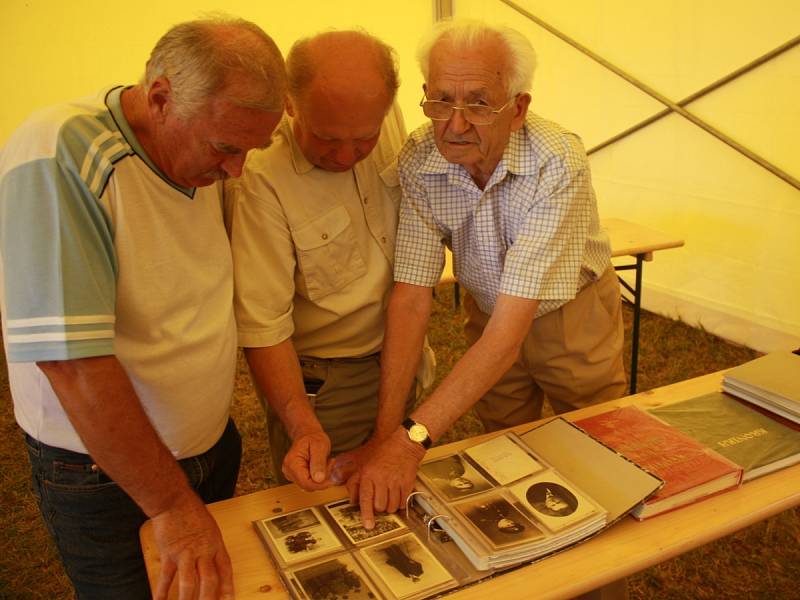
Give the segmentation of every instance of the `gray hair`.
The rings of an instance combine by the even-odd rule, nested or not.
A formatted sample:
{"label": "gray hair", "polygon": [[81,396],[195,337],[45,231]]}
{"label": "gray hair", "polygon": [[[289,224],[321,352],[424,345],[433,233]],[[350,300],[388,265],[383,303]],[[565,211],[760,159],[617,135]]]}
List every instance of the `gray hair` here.
{"label": "gray hair", "polygon": [[456,49],[469,48],[488,40],[496,39],[506,48],[509,61],[505,84],[507,93],[511,96],[524,92],[529,92],[532,86],[533,75],[536,65],[536,55],[533,47],[527,38],[518,31],[508,27],[492,25],[477,20],[459,19],[439,21],[429,30],[419,42],[417,50],[417,59],[425,81],[428,82],[430,62],[430,55],[434,47],[441,41],[448,40]]}
{"label": "gray hair", "polygon": [[284,60],[276,44],[260,27],[246,20],[223,17],[214,17],[175,25],[159,39],[147,63],[143,82],[147,89],[158,78],[163,77],[169,80],[176,113],[181,118],[189,118],[205,105],[212,96],[223,93],[234,78],[248,85],[236,87],[235,94],[225,98],[237,105],[272,112],[282,112],[287,87]]}
{"label": "gray hair", "polygon": [[286,59],[288,78],[289,95],[296,101],[312,82],[317,73],[318,67],[318,54],[313,47],[318,44],[325,44],[329,46],[339,43],[344,44],[360,43],[364,48],[373,48],[373,57],[386,86],[389,98],[393,102],[400,84],[395,50],[381,40],[364,31],[356,30],[330,31],[296,41],[291,48]]}

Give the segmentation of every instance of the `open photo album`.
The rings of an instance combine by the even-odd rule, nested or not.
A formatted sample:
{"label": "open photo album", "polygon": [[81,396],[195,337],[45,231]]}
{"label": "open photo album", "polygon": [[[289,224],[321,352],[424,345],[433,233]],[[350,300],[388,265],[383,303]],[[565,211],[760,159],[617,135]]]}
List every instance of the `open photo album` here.
{"label": "open photo album", "polygon": [[621,518],[663,485],[661,480],[559,417],[519,435],[507,432],[467,447],[458,452],[424,461],[419,470],[416,487],[405,512],[377,515],[375,529],[363,529],[359,508],[345,499],[259,520],[254,523],[292,597],[307,600],[370,598],[413,600],[430,597],[492,576],[499,571],[543,558],[593,536]]}

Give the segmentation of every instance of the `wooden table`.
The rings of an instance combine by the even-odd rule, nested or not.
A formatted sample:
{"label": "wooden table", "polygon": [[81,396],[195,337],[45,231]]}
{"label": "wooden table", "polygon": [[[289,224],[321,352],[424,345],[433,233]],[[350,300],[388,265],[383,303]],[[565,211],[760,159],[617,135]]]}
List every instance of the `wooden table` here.
{"label": "wooden table", "polygon": [[[738,489],[642,522],[628,517],[594,538],[569,550],[470,587],[457,590],[446,598],[483,600],[492,597],[510,600],[535,597],[543,599],[572,597],[634,573],[758,522],[800,504],[800,464],[745,483]],[[344,496],[343,487],[307,494],[292,484],[255,493],[210,505],[210,511],[219,524],[233,563],[236,592],[239,599],[275,600],[289,598],[251,522],[274,514],[334,500]],[[720,388],[721,373],[716,373],[566,414],[567,419],[576,419],[631,403],[650,408],[697,396]],[[155,585],[160,567],[149,521],[142,529],[141,539],[151,584]],[[458,442],[430,449],[429,456],[443,455],[468,443]],[[530,424],[516,429],[527,430]]]}
{"label": "wooden table", "polygon": [[[631,343],[630,394],[636,393],[637,386],[639,339],[642,287],[642,275],[644,262],[653,261],[653,252],[684,246],[684,240],[641,225],[620,219],[601,219],[601,225],[609,234],[612,258],[625,257],[632,257],[635,262],[614,265],[616,271],[635,270],[635,285],[629,284],[620,277],[620,284],[631,293],[633,308],[633,317]],[[440,283],[455,283],[454,295],[456,307],[460,301],[460,290],[453,271],[452,256],[449,250],[446,250],[446,260]]]}

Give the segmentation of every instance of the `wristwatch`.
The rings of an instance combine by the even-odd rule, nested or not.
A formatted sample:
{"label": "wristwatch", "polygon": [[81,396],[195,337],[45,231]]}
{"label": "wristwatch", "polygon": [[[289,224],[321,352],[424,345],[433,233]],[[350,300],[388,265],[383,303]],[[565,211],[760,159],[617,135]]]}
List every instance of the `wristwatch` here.
{"label": "wristwatch", "polygon": [[410,418],[406,418],[403,422],[402,425],[407,431],[409,439],[422,445],[426,449],[430,449],[432,442],[427,429],[423,424],[417,422]]}

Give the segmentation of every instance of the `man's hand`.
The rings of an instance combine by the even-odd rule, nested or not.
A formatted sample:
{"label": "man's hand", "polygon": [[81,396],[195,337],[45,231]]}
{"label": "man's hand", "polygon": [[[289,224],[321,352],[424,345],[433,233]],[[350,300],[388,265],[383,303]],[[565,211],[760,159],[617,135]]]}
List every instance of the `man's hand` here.
{"label": "man's hand", "polygon": [[370,457],[373,456],[380,444],[373,439],[361,446],[352,450],[339,454],[333,459],[330,476],[331,482],[335,485],[343,485],[347,484],[349,489],[351,478],[355,477],[357,482],[359,475],[360,469],[368,462]]}
{"label": "man's hand", "polygon": [[232,566],[218,526],[200,499],[192,493],[187,499],[160,513],[152,518],[154,538],[159,550],[161,569],[154,600],[166,600],[173,579],[177,576],[180,600],[198,599],[209,600],[220,598],[233,600],[234,594]]}
{"label": "man's hand", "polygon": [[395,512],[404,505],[413,488],[418,466],[425,454],[425,449],[419,444],[410,440],[404,429],[399,428],[372,452],[368,462],[362,466],[358,474],[347,480],[351,502],[359,502],[364,527],[371,530],[375,526],[374,512]]}
{"label": "man's hand", "polygon": [[311,432],[302,434],[295,438],[291,447],[283,461],[282,472],[287,479],[295,483],[303,489],[309,491],[324,489],[330,486],[331,482],[328,476],[329,467],[328,460],[331,444],[328,436],[323,430],[316,430]]}

